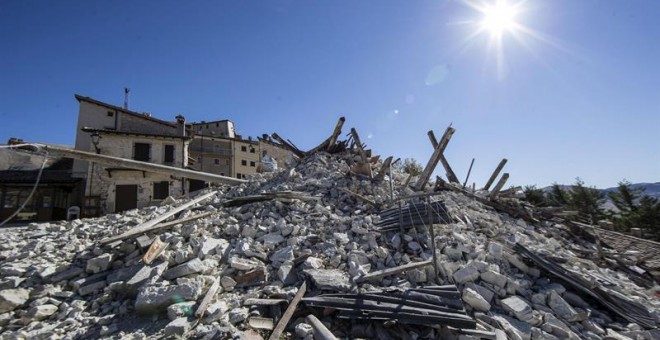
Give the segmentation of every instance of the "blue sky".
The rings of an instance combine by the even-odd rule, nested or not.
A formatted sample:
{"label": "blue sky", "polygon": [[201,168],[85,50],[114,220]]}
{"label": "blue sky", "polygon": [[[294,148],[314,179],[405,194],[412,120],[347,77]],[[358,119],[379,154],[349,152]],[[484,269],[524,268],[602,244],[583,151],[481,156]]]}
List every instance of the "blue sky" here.
{"label": "blue sky", "polygon": [[382,156],[412,157],[425,164],[432,151],[425,132],[432,128],[439,138],[450,123],[457,130],[445,154],[462,180],[473,157],[477,159],[470,180],[482,186],[501,158],[507,157],[511,185],[569,183],[578,175],[590,185],[608,187],[625,178],[633,182],[660,182],[660,45],[659,0],[642,1],[550,0],[528,1],[520,5],[515,21],[535,34],[503,32],[501,57],[490,45],[488,31],[469,38],[479,27],[484,14],[460,1],[286,1],[62,1],[0,1],[0,143],[12,138],[73,145],[78,107],[76,93],[120,106],[123,102],[123,87],[131,88],[130,109],[170,120],[182,113],[190,121],[232,119],[243,136],[276,132],[307,150],[327,137],[339,116],[347,116],[346,131],[354,126],[367,144]]}

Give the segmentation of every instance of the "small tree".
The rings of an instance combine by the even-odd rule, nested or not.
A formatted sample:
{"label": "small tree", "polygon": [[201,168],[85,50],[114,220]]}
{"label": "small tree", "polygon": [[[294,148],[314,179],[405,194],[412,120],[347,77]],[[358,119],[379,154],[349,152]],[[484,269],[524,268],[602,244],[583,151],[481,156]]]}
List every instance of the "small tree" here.
{"label": "small tree", "polygon": [[524,186],[523,192],[525,196],[525,200],[530,203],[536,206],[541,207],[546,206],[547,204],[545,196],[543,190],[538,188],[534,185]]}
{"label": "small tree", "polygon": [[579,214],[584,217],[589,219],[591,223],[594,223],[604,216],[600,206],[604,199],[604,194],[594,187],[586,187],[583,182],[578,176],[574,185],[572,185],[570,193],[569,206],[578,211]]}
{"label": "small tree", "polygon": [[413,176],[417,176],[422,173],[423,169],[420,163],[415,160],[416,159],[410,158],[406,158],[403,163],[401,167],[401,171],[402,171]]}
{"label": "small tree", "polygon": [[569,192],[556,183],[553,183],[551,189],[546,195],[546,199],[549,205],[557,207],[565,207],[569,205],[570,197],[570,192]]}

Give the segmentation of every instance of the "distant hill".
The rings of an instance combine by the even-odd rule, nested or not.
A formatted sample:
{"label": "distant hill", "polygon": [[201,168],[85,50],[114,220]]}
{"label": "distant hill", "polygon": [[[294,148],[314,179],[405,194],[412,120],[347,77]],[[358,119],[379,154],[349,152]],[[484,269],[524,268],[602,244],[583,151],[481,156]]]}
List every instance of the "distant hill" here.
{"label": "distant hill", "polygon": [[[630,185],[634,189],[643,189],[643,195],[645,195],[659,199],[660,199],[660,181],[655,183],[635,183]],[[605,195],[605,202],[600,206],[605,209],[617,211],[617,209],[609,198],[608,195],[609,192],[617,191],[619,189],[616,187],[610,187],[612,188],[600,189]],[[572,185],[559,185],[564,189],[570,189]],[[551,185],[542,189],[546,193],[550,191]]]}

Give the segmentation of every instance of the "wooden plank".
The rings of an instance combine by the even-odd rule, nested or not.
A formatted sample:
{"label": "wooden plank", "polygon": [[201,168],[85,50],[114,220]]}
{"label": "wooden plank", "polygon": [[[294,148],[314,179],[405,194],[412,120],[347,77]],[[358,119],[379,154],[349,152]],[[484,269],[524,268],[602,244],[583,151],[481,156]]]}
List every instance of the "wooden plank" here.
{"label": "wooden plank", "polygon": [[304,157],[304,153],[300,150],[282,138],[276,133],[272,133],[272,138],[279,142],[281,146],[290,151],[299,158],[303,158]]}
{"label": "wooden plank", "polygon": [[205,312],[215,296],[220,286],[220,280],[216,278],[211,286],[200,303],[195,313],[195,317],[199,318],[203,317]]}
{"label": "wooden plank", "polygon": [[370,279],[378,278],[396,274],[409,270],[424,267],[432,264],[432,260],[430,259],[425,261],[419,262],[412,262],[405,265],[389,268],[372,272],[358,278],[356,280],[358,283],[366,281]]}
{"label": "wooden plank", "polygon": [[440,159],[440,157],[443,153],[449,142],[452,136],[455,131],[452,127],[448,127],[445,132],[440,142],[435,149],[425,168],[422,173],[419,177],[417,182],[415,186],[415,190],[420,191],[423,189],[436,167]]}
{"label": "wooden plank", "polygon": [[285,328],[288,324],[299,303],[306,292],[306,282],[303,282],[293,299],[289,304],[287,308],[282,317],[277,324],[277,325],[271,334],[268,340],[277,340],[283,332]]}
{"label": "wooden plank", "polygon": [[[444,168],[446,172],[446,175],[449,181],[450,182],[459,183],[459,181],[453,170],[450,166],[444,155],[445,154],[441,154],[440,159],[440,161]],[[434,149],[437,147],[438,143],[435,136],[433,131],[429,129],[428,135],[432,145]]]}
{"label": "wooden plank", "polygon": [[470,165],[465,181],[463,183],[463,188],[465,188],[469,178],[475,159],[473,158]]}
{"label": "wooden plank", "polygon": [[355,142],[355,146],[357,147],[358,151],[363,163],[367,163],[368,161],[366,153],[360,140],[360,138],[355,128],[351,128],[351,134]]}
{"label": "wooden plank", "polygon": [[507,162],[507,160],[505,157],[499,164],[495,170],[492,174],[488,181],[484,187],[484,190],[489,190],[490,187],[497,177]]}
{"label": "wooden plank", "polygon": [[[157,224],[186,209],[190,208],[196,204],[212,197],[217,194],[216,190],[194,199],[187,203],[173,209],[161,215],[156,218],[141,224],[130,230],[122,234],[106,238],[99,241],[100,244],[105,244],[116,241],[131,238],[144,233],[158,229],[164,228],[166,226],[157,226]],[[170,222],[169,227],[184,222],[184,218],[182,220]],[[187,218],[189,220],[197,219],[199,215]]]}
{"label": "wooden plank", "polygon": [[385,159],[379,171],[373,180],[376,181],[381,181],[383,180],[385,175],[389,169],[391,165],[393,158],[394,157],[390,156]]}
{"label": "wooden plank", "polygon": [[231,184],[238,184],[248,182],[245,180],[187,169],[174,167],[153,163],[139,161],[112,156],[71,149],[50,145],[39,145],[39,147],[44,148],[49,152],[51,156],[72,158],[96,163],[109,167],[127,168],[150,172],[182,177],[191,179],[195,179],[209,182]]}
{"label": "wooden plank", "polygon": [[329,153],[334,146],[338,138],[341,133],[343,125],[345,121],[345,117],[340,117],[330,137],[328,138],[316,147],[304,153],[308,156],[317,152],[324,149]]}
{"label": "wooden plank", "polygon": [[160,255],[167,247],[169,244],[169,242],[161,242],[160,237],[156,237],[143,257],[143,262],[148,265],[152,263],[154,259]]}
{"label": "wooden plank", "polygon": [[508,173],[504,173],[496,185],[493,189],[489,196],[490,199],[493,199],[497,197],[501,189],[505,184],[507,181],[509,177],[509,175]]}

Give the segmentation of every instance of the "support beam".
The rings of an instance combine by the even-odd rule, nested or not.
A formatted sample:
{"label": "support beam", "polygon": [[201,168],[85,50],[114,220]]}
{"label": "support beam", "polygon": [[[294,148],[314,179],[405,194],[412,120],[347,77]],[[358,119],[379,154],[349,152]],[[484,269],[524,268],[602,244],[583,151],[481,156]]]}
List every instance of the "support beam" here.
{"label": "support beam", "polygon": [[[157,229],[163,228],[163,226],[158,226],[159,223],[164,221],[174,215],[188,208],[217,194],[217,191],[212,191],[176,208],[173,209],[161,215],[156,218],[141,224],[130,230],[122,234],[115,236],[106,238],[99,241],[100,244],[105,244],[120,240],[126,239]],[[182,223],[185,219],[171,222],[170,226]],[[198,215],[187,218],[189,220],[197,219],[199,215]]]}
{"label": "support beam", "polygon": [[128,159],[71,149],[50,145],[39,145],[39,148],[43,148],[47,150],[51,156],[58,157],[64,157],[93,162],[97,164],[102,164],[109,167],[127,168],[181,177],[217,183],[232,184],[240,184],[248,181],[244,180],[181,168],[172,167],[159,164],[144,162]]}
{"label": "support beam", "polygon": [[470,165],[466,178],[463,184],[463,188],[465,188],[469,178],[475,159],[473,158]]}
{"label": "support beam", "polygon": [[498,196],[499,192],[503,186],[504,186],[507,181],[509,177],[509,175],[508,173],[504,173],[496,185],[493,189],[494,190],[490,193],[489,198],[492,199],[496,198]]}
{"label": "support beam", "polygon": [[333,131],[332,135],[316,147],[304,153],[308,156],[313,154],[319,151],[324,150],[330,152],[334,146],[338,138],[341,133],[343,125],[345,121],[345,117],[340,117]]}
{"label": "support beam", "polygon": [[289,322],[299,303],[306,292],[306,282],[303,282],[298,291],[284,313],[282,317],[277,324],[277,325],[271,334],[268,340],[277,340],[283,332]]}
{"label": "support beam", "polygon": [[439,161],[452,136],[455,131],[452,127],[448,127],[445,132],[440,142],[435,149],[425,168],[419,178],[415,186],[415,190],[419,191],[423,190],[424,186],[428,181]]}
{"label": "support beam", "polygon": [[499,164],[493,173],[484,187],[484,190],[489,190],[490,187],[498,176],[500,172],[508,161],[505,157]]}
{"label": "support beam", "polygon": [[368,161],[367,156],[362,144],[359,136],[355,128],[351,128],[351,134],[355,143],[355,144],[358,149],[358,151],[363,163],[369,162]]}
{"label": "support beam", "polygon": [[200,303],[195,313],[195,317],[199,318],[203,317],[205,312],[215,296],[220,286],[220,281],[217,277],[211,286]]}
{"label": "support beam", "polygon": [[[459,183],[459,181],[453,170],[450,166],[444,155],[445,154],[441,154],[440,159],[440,161],[444,168],[446,173],[446,175],[449,181],[455,183]],[[437,147],[438,143],[433,131],[429,129],[428,135],[432,145],[434,149]]]}
{"label": "support beam", "polygon": [[298,157],[298,158],[302,158],[304,157],[304,153],[293,145],[292,144],[285,140],[276,133],[274,133],[270,136],[274,139],[280,143],[282,147],[288,150]]}

